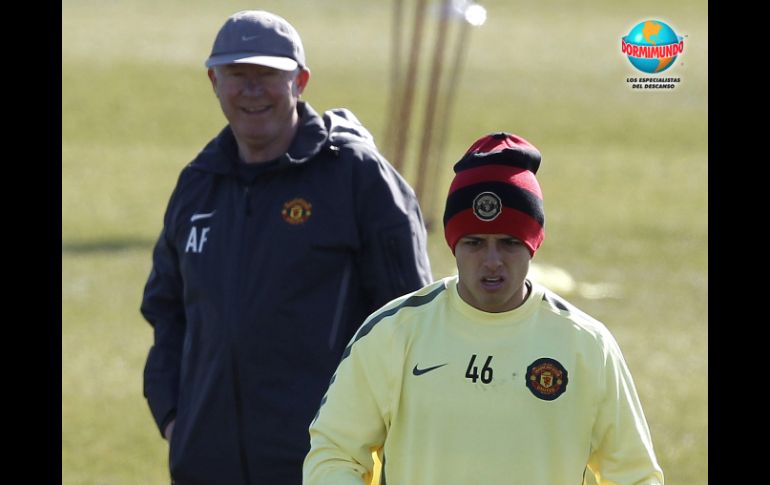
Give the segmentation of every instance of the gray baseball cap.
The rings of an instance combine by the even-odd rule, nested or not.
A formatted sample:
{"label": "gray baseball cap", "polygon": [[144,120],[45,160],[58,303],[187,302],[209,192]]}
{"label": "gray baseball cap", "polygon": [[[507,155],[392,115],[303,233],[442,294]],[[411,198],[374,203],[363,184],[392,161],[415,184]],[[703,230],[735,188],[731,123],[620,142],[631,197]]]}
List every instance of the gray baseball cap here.
{"label": "gray baseball cap", "polygon": [[305,55],[300,37],[295,28],[283,18],[270,12],[255,10],[245,10],[231,15],[219,31],[213,44],[211,54],[204,64],[207,68],[226,64],[243,63],[262,65],[285,71],[292,71],[299,66],[305,67]]}

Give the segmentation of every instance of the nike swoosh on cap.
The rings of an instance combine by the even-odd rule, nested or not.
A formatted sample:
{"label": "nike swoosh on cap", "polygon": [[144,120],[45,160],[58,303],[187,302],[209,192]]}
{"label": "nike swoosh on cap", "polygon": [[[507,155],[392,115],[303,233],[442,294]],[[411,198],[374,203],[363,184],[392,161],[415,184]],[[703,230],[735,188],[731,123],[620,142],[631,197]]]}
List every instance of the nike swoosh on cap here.
{"label": "nike swoosh on cap", "polygon": [[418,369],[418,364],[415,365],[412,371],[413,375],[418,376],[447,365],[447,363],[443,364],[442,364],[422,369]]}

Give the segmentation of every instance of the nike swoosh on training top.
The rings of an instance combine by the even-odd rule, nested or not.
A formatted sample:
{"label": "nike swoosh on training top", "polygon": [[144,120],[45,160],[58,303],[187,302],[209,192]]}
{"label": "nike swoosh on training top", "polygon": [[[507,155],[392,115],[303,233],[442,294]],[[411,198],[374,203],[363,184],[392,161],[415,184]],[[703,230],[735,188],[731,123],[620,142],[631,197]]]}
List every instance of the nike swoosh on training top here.
{"label": "nike swoosh on training top", "polygon": [[208,218],[213,216],[215,212],[216,211],[213,211],[209,213],[200,213],[194,214],[192,215],[190,220],[191,222],[195,222],[196,220]]}
{"label": "nike swoosh on training top", "polygon": [[439,365],[438,365],[422,369],[418,369],[418,364],[415,365],[412,372],[414,376],[418,376],[447,365],[447,363]]}

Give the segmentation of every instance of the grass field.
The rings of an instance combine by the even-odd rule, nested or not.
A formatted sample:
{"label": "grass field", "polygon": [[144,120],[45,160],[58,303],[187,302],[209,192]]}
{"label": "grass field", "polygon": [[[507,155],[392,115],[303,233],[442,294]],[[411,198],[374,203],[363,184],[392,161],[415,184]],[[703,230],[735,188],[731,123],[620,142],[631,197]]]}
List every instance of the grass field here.
{"label": "grass field", "polygon": [[[565,288],[564,297],[604,322],[617,337],[637,385],[668,484],[702,484],[708,481],[707,170],[708,150],[707,5],[705,1],[666,2],[655,0],[632,6],[611,1],[557,2],[496,0],[483,2],[489,16],[484,27],[473,29],[440,179],[434,193],[440,207],[451,175],[451,165],[478,136],[499,129],[522,134],[544,153],[539,177],[544,191],[547,223],[546,239],[534,262],[564,269],[579,283],[613,285],[611,298],[590,298]],[[152,332],[137,311],[164,209],[179,171],[225,123],[202,67],[218,28],[229,14],[245,8],[266,8],[287,17],[301,32],[313,76],[304,96],[317,110],[343,106],[352,109],[380,141],[385,132],[388,87],[391,3],[360,0],[217,2],[199,0],[69,1],[62,2],[62,483],[67,484],[167,484],[167,446],[156,430],[142,394],[142,371]],[[682,80],[674,92],[636,92],[627,87],[626,77],[639,75],[620,52],[620,40],[637,22],[650,18],[664,20],[687,39],[684,53],[667,73]],[[455,271],[440,229],[430,234],[430,249],[435,278]],[[418,101],[423,99],[428,74],[422,73]],[[425,36],[425,57],[434,40],[431,30]],[[413,122],[413,137],[419,136],[420,117]]]}

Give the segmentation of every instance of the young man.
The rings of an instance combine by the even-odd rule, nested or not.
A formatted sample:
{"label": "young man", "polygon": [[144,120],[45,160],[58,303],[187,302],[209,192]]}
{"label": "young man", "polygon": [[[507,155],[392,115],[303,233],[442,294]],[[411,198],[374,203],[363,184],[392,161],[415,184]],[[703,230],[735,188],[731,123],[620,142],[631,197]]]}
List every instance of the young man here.
{"label": "young man", "polygon": [[527,277],[530,261],[544,239],[544,216],[541,190],[535,177],[541,158],[537,149],[521,137],[501,132],[478,139],[456,165],[444,215],[445,237],[456,258],[458,273],[390,302],[367,319],[348,346],[310,429],[311,449],[304,463],[304,485],[359,485],[373,470],[372,450],[378,450],[384,465],[382,483],[433,485],[499,484],[572,485],[582,483],[663,485],[663,475],[655,457],[648,428],[632,379],[616,342],[605,326]]}
{"label": "young man", "polygon": [[162,232],[154,249],[152,270],[145,288],[141,311],[154,328],[154,341],[144,371],[144,393],[161,434],[170,441],[170,471],[175,484],[300,484],[302,462],[309,448],[306,431],[345,346],[367,315],[388,301],[432,281],[426,249],[426,232],[414,192],[376,149],[369,133],[348,110],[339,109],[320,115],[299,99],[310,77],[300,37],[287,20],[265,11],[243,11],[230,16],[218,33],[206,64],[211,84],[228,124],[181,173],[166,212]]}

